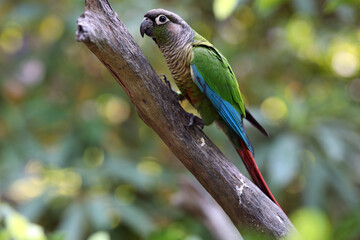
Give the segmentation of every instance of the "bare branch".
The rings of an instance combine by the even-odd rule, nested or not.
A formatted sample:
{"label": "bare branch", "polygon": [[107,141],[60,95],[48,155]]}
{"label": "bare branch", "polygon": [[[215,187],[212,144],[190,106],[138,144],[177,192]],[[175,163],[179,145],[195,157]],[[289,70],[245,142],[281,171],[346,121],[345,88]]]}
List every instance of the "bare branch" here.
{"label": "bare branch", "polygon": [[[133,103],[141,119],[156,132],[175,155],[196,178],[220,205],[245,237],[247,232],[254,232],[265,235],[272,239],[280,239],[295,231],[293,226],[285,214],[270,200],[230,162],[208,138],[202,131],[195,127],[185,127],[189,120],[174,95],[160,79],[147,60],[117,15],[112,9],[107,0],[85,0],[85,13],[79,17],[76,38],[79,42],[84,42],[87,46],[107,68],[115,79],[124,89]],[[140,24],[142,16],[138,16]]]}

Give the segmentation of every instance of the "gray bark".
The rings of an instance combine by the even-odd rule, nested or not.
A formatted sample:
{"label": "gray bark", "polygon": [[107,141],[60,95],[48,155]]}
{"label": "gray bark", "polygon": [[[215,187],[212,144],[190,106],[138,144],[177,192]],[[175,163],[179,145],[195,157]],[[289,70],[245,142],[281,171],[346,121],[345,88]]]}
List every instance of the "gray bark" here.
{"label": "gray bark", "polygon": [[[248,234],[262,236],[261,239],[281,239],[296,231],[287,216],[232,164],[208,138],[203,132],[196,127],[185,127],[189,121],[188,116],[179,104],[175,96],[161,80],[153,69],[128,31],[112,8],[107,0],[85,0],[85,13],[80,16],[77,22],[78,26],[76,34],[77,41],[82,42],[95,54],[125,91],[134,105],[141,119],[158,134],[163,141],[175,155],[213,197],[228,215],[234,224],[240,231],[245,239]],[[139,25],[143,17],[139,16]]]}

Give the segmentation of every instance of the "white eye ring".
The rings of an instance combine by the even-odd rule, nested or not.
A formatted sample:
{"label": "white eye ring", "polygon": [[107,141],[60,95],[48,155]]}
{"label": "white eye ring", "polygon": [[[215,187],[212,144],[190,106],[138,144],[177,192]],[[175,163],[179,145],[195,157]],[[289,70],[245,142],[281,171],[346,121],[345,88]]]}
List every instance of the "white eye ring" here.
{"label": "white eye ring", "polygon": [[160,16],[156,17],[155,21],[157,25],[162,25],[169,21],[169,19],[164,15],[158,15]]}

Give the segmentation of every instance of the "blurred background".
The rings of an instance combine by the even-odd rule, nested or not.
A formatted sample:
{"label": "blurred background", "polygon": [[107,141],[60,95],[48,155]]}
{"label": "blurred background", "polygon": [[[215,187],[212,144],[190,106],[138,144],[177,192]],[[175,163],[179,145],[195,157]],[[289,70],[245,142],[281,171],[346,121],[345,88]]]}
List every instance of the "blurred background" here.
{"label": "blurred background", "polygon": [[[150,128],[141,121],[125,93],[103,66],[84,45],[75,41],[76,20],[84,11],[84,1],[60,0],[0,1],[0,240],[81,239],[101,240],[114,239],[185,239],[190,240],[215,239],[202,219],[193,211],[188,211],[178,203],[182,179],[194,181],[192,177]],[[235,72],[246,103],[269,132],[271,138],[265,138],[247,124],[248,134],[254,146],[258,164],[273,194],[305,239],[323,240],[330,239],[360,239],[360,79],[359,75],[360,61],[360,2],[356,0],[219,0],[210,1],[140,0],[109,0],[112,6],[142,49],[157,72],[171,77],[161,53],[150,38],[140,38],[139,27],[145,12],[153,8],[164,8],[178,13],[199,33],[208,39],[227,57]],[[220,130],[211,125],[204,131],[245,174],[241,160]],[[189,111],[193,111],[186,102],[182,105]]]}

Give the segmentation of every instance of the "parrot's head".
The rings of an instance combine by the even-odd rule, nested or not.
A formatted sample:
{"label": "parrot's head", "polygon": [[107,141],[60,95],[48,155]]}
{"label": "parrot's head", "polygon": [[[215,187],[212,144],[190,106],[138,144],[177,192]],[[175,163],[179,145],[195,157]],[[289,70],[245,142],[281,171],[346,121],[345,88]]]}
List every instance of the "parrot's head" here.
{"label": "parrot's head", "polygon": [[190,41],[191,37],[193,36],[193,32],[191,28],[181,17],[176,14],[166,10],[162,9],[153,9],[146,13],[140,27],[140,31],[142,38],[145,34],[150,37],[155,41],[157,45],[162,46],[170,45],[175,42],[186,42]]}

